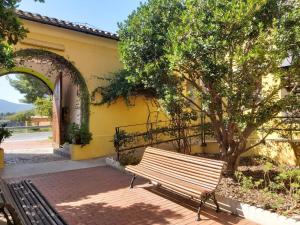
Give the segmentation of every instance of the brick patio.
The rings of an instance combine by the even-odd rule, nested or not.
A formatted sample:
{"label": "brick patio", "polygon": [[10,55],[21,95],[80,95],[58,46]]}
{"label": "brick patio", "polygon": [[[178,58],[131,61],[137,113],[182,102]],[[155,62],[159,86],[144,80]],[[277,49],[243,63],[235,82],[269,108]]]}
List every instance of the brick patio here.
{"label": "brick patio", "polygon": [[200,224],[207,225],[226,224],[224,225],[238,224],[249,225],[254,223],[244,219],[230,215],[224,212],[218,213],[210,209],[205,208],[202,214],[202,221],[198,222],[195,221],[196,212],[195,203],[165,190],[149,185],[144,179],[137,179],[136,186],[131,190],[128,189],[130,176],[108,167],[96,167],[92,168],[63,172],[35,176],[30,178],[42,193],[63,217],[69,225],[105,225],[124,224],[128,225],[177,224]]}

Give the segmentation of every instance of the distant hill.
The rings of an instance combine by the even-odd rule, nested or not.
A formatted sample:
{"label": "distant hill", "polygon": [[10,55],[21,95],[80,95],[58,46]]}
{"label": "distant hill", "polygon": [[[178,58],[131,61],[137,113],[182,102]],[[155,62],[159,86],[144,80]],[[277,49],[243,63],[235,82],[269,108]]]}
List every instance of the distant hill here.
{"label": "distant hill", "polygon": [[14,103],[1,99],[0,100],[0,113],[6,113],[8,112],[13,113],[23,111],[29,110],[33,108],[33,105],[29,104],[22,104]]}

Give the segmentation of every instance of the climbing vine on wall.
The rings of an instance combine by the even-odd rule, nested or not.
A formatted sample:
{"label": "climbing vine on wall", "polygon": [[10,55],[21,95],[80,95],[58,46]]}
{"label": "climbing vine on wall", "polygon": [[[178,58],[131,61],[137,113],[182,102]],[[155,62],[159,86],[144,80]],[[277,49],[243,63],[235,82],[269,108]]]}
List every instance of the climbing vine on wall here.
{"label": "climbing vine on wall", "polygon": [[[91,97],[93,101],[93,104],[98,105],[106,104],[110,105],[115,102],[119,98],[123,98],[127,105],[134,105],[131,99],[132,96],[136,96],[140,95],[145,97],[150,98],[156,97],[156,93],[154,89],[150,88],[146,88],[143,84],[134,84],[126,79],[130,72],[124,70],[120,70],[115,73],[109,78],[98,77],[99,80],[106,81],[109,83],[107,86],[99,86],[92,92]],[[100,101],[96,101],[96,94],[100,94],[102,98]]]}

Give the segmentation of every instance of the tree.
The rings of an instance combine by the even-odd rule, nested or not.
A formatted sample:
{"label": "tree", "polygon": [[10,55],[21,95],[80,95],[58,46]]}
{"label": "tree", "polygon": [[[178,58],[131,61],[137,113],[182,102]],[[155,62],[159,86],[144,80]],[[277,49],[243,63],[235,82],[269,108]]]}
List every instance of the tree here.
{"label": "tree", "polygon": [[52,98],[50,97],[44,98],[40,98],[38,97],[34,103],[35,109],[36,114],[42,116],[46,116],[50,118],[52,118]]}
{"label": "tree", "polygon": [[8,120],[22,123],[29,122],[31,121],[31,117],[35,115],[33,110],[30,110],[26,111],[18,112],[14,114],[7,117]]}
{"label": "tree", "polygon": [[9,78],[10,85],[16,89],[21,93],[24,94],[24,99],[20,100],[24,103],[34,104],[39,98],[48,98],[52,94],[49,88],[40,80],[33,76],[29,75],[21,74],[17,74],[15,79]]}
{"label": "tree", "polygon": [[[285,121],[273,119],[281,112],[294,112],[300,109],[299,98],[294,93],[299,82],[300,46],[300,8],[298,0],[283,1],[279,0],[214,0],[210,1],[188,0],[151,0],[147,3],[142,5],[134,12],[119,27],[121,58],[125,69],[130,74],[126,78],[129,83],[136,84],[141,83],[144,87],[155,89],[159,99],[166,107],[167,112],[174,108],[169,105],[175,102],[185,102],[185,107],[190,110],[195,109],[203,111],[209,119],[223,159],[227,161],[226,173],[231,176],[238,165],[240,156],[263,142],[268,136]],[[247,139],[263,127],[263,137],[258,143],[250,144]],[[291,65],[288,70],[279,67],[286,58],[291,59]],[[285,95],[281,95],[282,91],[286,86],[290,86]]]}
{"label": "tree", "polygon": [[[1,0],[0,11],[0,64],[0,68],[10,68],[14,66],[13,59],[13,54],[12,45],[16,45],[19,41],[26,37],[26,34],[28,31],[22,24],[16,13],[16,8],[18,4],[21,0]],[[44,0],[36,0],[34,1],[44,2]]]}

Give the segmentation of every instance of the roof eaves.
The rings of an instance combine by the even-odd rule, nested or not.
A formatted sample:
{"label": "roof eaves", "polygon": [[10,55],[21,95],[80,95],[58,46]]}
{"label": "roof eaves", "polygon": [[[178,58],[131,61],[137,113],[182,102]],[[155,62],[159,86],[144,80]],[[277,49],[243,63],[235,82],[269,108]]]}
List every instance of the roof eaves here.
{"label": "roof eaves", "polygon": [[48,17],[47,16],[43,16],[39,14],[35,14],[28,12],[26,12],[21,10],[17,10],[17,15],[22,19],[23,19],[44,24],[59,27],[61,28],[79,32],[96,36],[110,39],[118,41],[119,39],[118,35],[116,34],[93,28],[81,25],[75,24],[71,22],[66,21]]}

